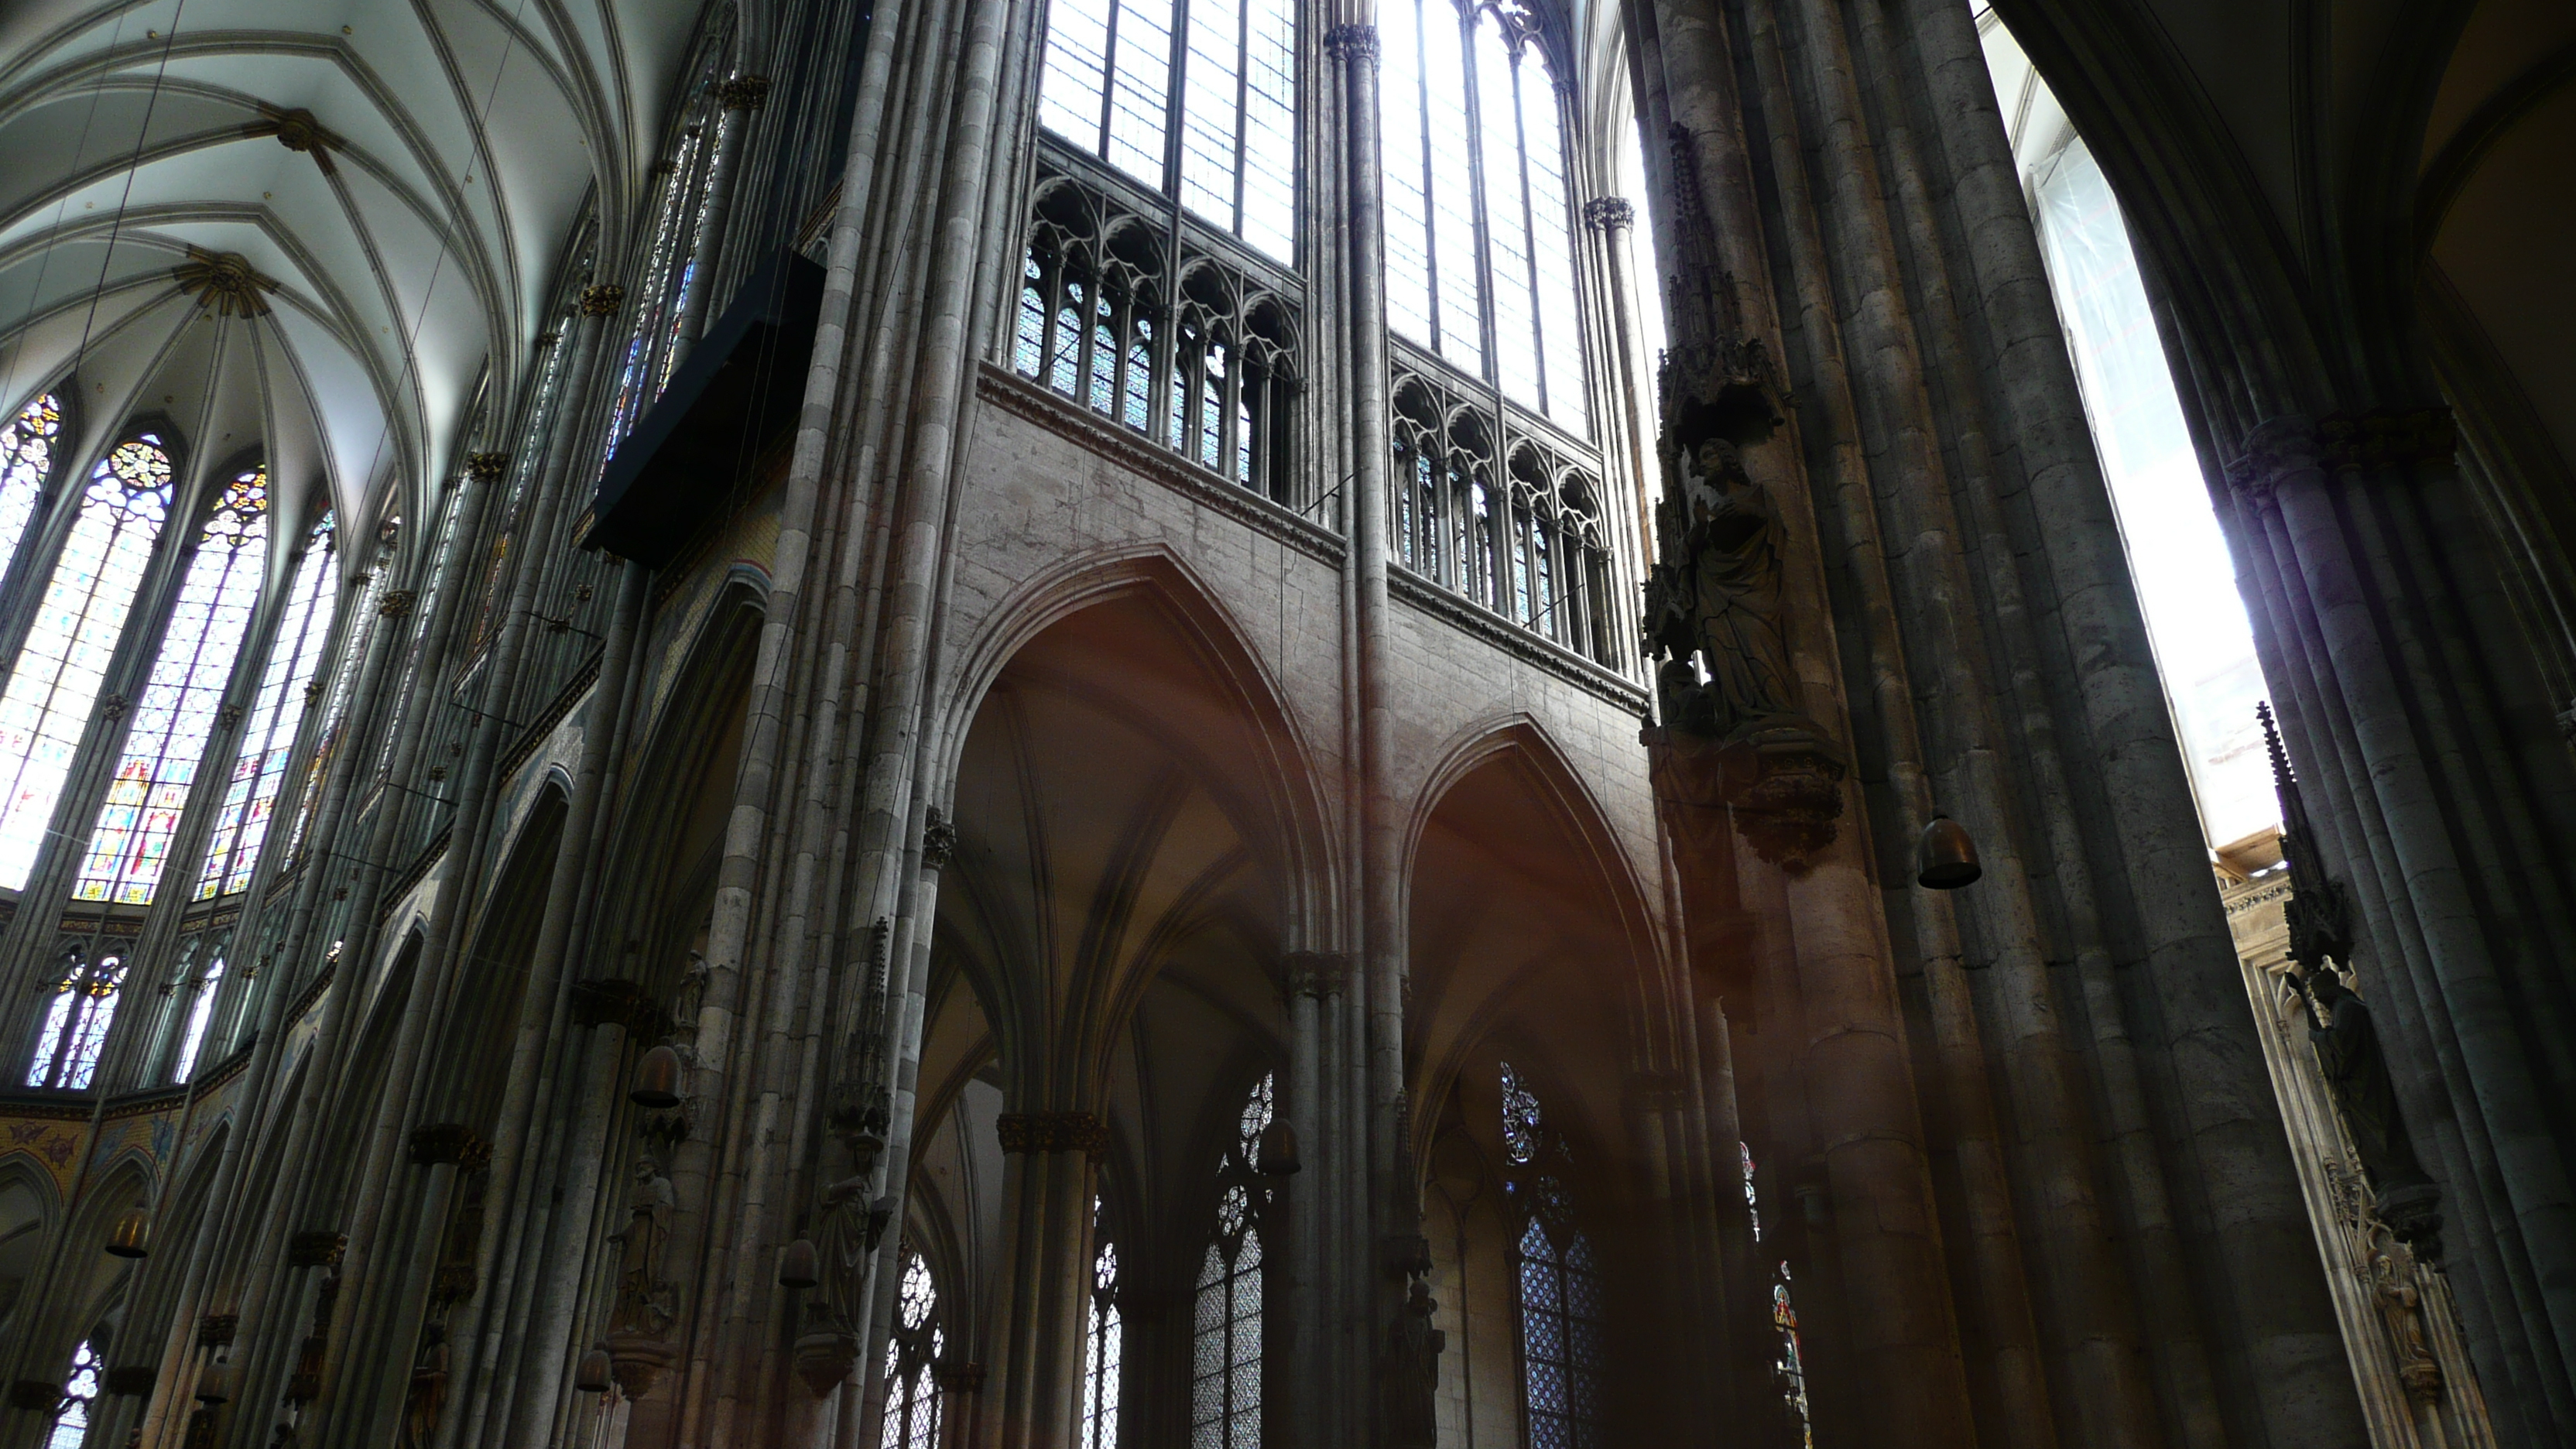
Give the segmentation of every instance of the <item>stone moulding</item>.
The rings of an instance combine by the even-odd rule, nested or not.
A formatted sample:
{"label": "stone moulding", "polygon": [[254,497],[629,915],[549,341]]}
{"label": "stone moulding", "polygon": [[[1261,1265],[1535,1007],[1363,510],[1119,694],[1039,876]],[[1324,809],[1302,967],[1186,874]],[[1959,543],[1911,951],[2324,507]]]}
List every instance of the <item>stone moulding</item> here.
{"label": "stone moulding", "polygon": [[1423,580],[1400,566],[1392,565],[1388,569],[1390,593],[1438,617],[1459,630],[1498,647],[1620,708],[1631,716],[1644,714],[1649,697],[1643,687],[1512,623],[1441,586]]}
{"label": "stone moulding", "polygon": [[1067,1112],[1004,1113],[997,1120],[996,1131],[1003,1152],[1081,1152],[1094,1158],[1105,1154],[1108,1144],[1107,1126],[1096,1114],[1085,1111]]}

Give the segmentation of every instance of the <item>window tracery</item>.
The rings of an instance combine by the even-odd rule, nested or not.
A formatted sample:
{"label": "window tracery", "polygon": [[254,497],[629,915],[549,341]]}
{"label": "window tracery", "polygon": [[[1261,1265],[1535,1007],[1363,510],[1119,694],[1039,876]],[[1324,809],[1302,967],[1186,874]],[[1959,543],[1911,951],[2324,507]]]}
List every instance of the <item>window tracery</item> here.
{"label": "window tracery", "polygon": [[149,905],[168,866],[167,857],[208,744],[265,575],[268,514],[267,476],[263,467],[240,474],[224,489],[202,527],[177,600],[74,884],[73,899]]}
{"label": "window tracery", "polygon": [[305,706],[305,693],[314,679],[334,618],[335,517],[327,511],[308,536],[252,707],[247,730],[221,804],[195,898],[201,900],[246,889],[258,861]]}
{"label": "window tracery", "polygon": [[90,1425],[90,1414],[101,1388],[103,1361],[87,1338],[77,1345],[63,1385],[61,1403],[54,1414],[47,1436],[47,1449],[79,1449]]}
{"label": "window tracery", "polygon": [[1388,307],[1392,329],[1470,375],[1498,385],[1506,398],[1580,437],[1590,431],[1574,261],[1575,213],[1569,175],[1563,95],[1540,41],[1539,24],[1525,8],[1444,0],[1401,0],[1383,14],[1382,130]]}
{"label": "window tracery", "polygon": [[[1096,1255],[1093,1276],[1092,1306],[1086,1335],[1080,1449],[1115,1449],[1118,1437],[1123,1339],[1123,1324],[1118,1302],[1119,1267],[1116,1243],[1103,1241]],[[1095,1223],[1099,1215],[1095,1199]]]}
{"label": "window tracery", "polygon": [[1577,1224],[1570,1188],[1572,1153],[1564,1136],[1545,1127],[1540,1099],[1511,1064],[1501,1066],[1506,1201],[1520,1214],[1520,1231],[1512,1252],[1517,1280],[1525,1418],[1530,1449],[1596,1449],[1607,1442],[1601,1393],[1603,1301],[1601,1277],[1592,1244]]}
{"label": "window tracery", "polygon": [[0,436],[0,570],[13,558],[39,506],[54,463],[63,423],[61,401],[52,393],[44,393],[27,403]]}
{"label": "window tracery", "polygon": [[1016,371],[1242,486],[1287,503],[1292,472],[1291,399],[1295,396],[1298,313],[1290,280],[1232,262],[1182,236],[1177,271],[1171,267],[1171,228],[1111,189],[1077,180],[1062,159],[1043,153],[1011,349]]}
{"label": "window tracery", "polygon": [[0,889],[24,889],[68,776],[171,501],[173,469],[158,436],[145,432],[114,448],[96,467],[80,501],[80,511],[55,559],[32,627],[0,698],[0,823]]}
{"label": "window tracery", "polygon": [[699,249],[712,176],[716,132],[722,121],[715,94],[722,48],[710,45],[700,53],[697,78],[687,93],[697,98],[691,118],[681,127],[668,156],[654,168],[661,185],[637,287],[630,293],[632,325],[623,353],[602,456],[601,468],[664,388],[678,359],[676,344],[690,295],[700,279]]}
{"label": "window tracery", "polygon": [[83,1091],[91,1085],[105,1040],[116,1013],[124,976],[124,961],[120,955],[105,955],[93,962],[84,948],[76,944],[66,951],[25,1081],[27,1087]]}
{"label": "window tracery", "polygon": [[1216,1229],[1204,1257],[1197,1284],[1193,1339],[1191,1441],[1193,1449],[1259,1449],[1262,1422],[1263,1316],[1264,1263],[1261,1224],[1271,1202],[1268,1188],[1254,1170],[1260,1134],[1274,1119],[1274,1078],[1266,1074],[1252,1090],[1236,1123],[1239,1132],[1219,1163]]}
{"label": "window tracery", "polygon": [[922,1255],[915,1251],[906,1257],[894,1329],[888,1341],[881,1449],[935,1449],[939,1439],[940,1399],[934,1376],[935,1364],[944,1349],[944,1336],[935,1321],[938,1295],[930,1270]]}
{"label": "window tracery", "polygon": [[1296,9],[1289,0],[1079,0],[1061,0],[1051,7],[1040,87],[1039,122],[1078,150],[1106,163],[1285,266],[1294,263],[1296,207]]}
{"label": "window tracery", "polygon": [[1456,592],[1598,663],[1613,664],[1613,609],[1599,477],[1583,460],[1539,436],[1523,436],[1510,442],[1507,469],[1495,465],[1504,440],[1495,414],[1428,371],[1399,372],[1394,391],[1395,501],[1390,513],[1397,561],[1418,576]]}

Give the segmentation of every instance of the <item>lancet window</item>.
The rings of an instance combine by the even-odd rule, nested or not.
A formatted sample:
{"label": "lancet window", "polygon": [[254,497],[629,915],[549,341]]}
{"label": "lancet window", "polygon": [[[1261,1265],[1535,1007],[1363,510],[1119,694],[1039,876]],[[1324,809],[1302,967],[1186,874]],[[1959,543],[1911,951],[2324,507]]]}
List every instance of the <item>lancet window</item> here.
{"label": "lancet window", "polygon": [[0,697],[0,815],[0,889],[24,889],[65,785],[151,553],[171,505],[173,466],[158,437],[145,432],[119,445],[97,464],[79,502],[80,511],[54,561],[33,625]]}
{"label": "lancet window", "polygon": [[171,1078],[173,1084],[184,1084],[190,1080],[206,1041],[225,967],[222,955],[216,955],[203,973],[191,983],[189,1013]]}
{"label": "lancet window", "polygon": [[677,341],[691,294],[701,279],[698,252],[710,192],[716,133],[723,120],[714,95],[722,48],[710,45],[700,53],[698,79],[689,92],[697,98],[690,118],[680,127],[667,156],[652,168],[658,193],[636,289],[626,300],[631,323],[609,421],[603,464],[662,391],[678,358]]}
{"label": "lancet window", "polygon": [[0,435],[0,569],[13,558],[39,506],[53,466],[63,424],[62,407],[58,397],[47,392],[26,404]]}
{"label": "lancet window", "polygon": [[1060,0],[1050,7],[1039,107],[1040,123],[1077,149],[1109,164],[1283,265],[1294,262],[1296,205],[1296,7],[1291,0]]}
{"label": "lancet window", "polygon": [[90,1416],[100,1390],[103,1362],[89,1340],[84,1339],[76,1348],[62,1390],[61,1401],[55,1412],[48,1432],[47,1449],[79,1449],[90,1425]]}
{"label": "lancet window", "polygon": [[1117,1449],[1123,1341],[1123,1324],[1118,1303],[1119,1267],[1116,1243],[1103,1241],[1095,1257],[1091,1310],[1086,1335],[1080,1449]]}
{"label": "lancet window", "polygon": [[[347,634],[347,642],[338,653],[329,684],[322,692],[326,710],[297,795],[296,826],[288,846],[290,861],[300,852],[320,801],[320,784],[341,742],[349,698],[367,645],[364,631],[375,626],[399,630],[399,621],[385,620],[380,612],[394,544],[401,527],[399,518],[389,518],[379,530],[379,555],[374,567],[359,579],[363,584]],[[390,698],[400,700],[408,686],[417,652],[408,655],[404,675]],[[441,533],[441,552],[434,561],[431,576],[434,589],[446,562],[447,533]],[[450,498],[448,526],[453,529],[454,498]],[[398,647],[399,634],[389,647]],[[328,629],[322,634],[327,646]]]}
{"label": "lancet window", "polygon": [[1263,1246],[1260,1228],[1270,1202],[1268,1189],[1254,1170],[1259,1137],[1274,1117],[1274,1078],[1266,1074],[1254,1087],[1235,1123],[1237,1131],[1218,1168],[1216,1223],[1197,1282],[1193,1340],[1192,1449],[1256,1449],[1261,1442],[1263,1341]]}
{"label": "lancet window", "polygon": [[1297,312],[1291,280],[1228,261],[1184,238],[1174,268],[1171,228],[1111,189],[1078,181],[1059,156],[1043,155],[1012,340],[1013,365],[1020,374],[1242,486],[1287,503],[1292,477],[1291,401],[1296,391]]}
{"label": "lancet window", "polygon": [[1507,1062],[1501,1067],[1506,1198],[1517,1217],[1518,1236],[1511,1251],[1518,1285],[1519,1332],[1527,1441],[1535,1449],[1591,1449],[1607,1443],[1601,1394],[1604,1314],[1601,1277],[1592,1244],[1577,1224],[1571,1192],[1572,1154],[1565,1137],[1547,1127],[1538,1096]]}
{"label": "lancet window", "polygon": [[[1808,1449],[1813,1445],[1812,1423],[1798,1325],[1791,1290],[1791,1269],[1785,1260],[1778,1262],[1772,1289],[1771,1320],[1780,1345],[1773,1367],[1785,1407]],[[1739,1143],[1744,1194],[1756,1244],[1762,1237],[1755,1177],[1756,1166],[1748,1144]]]}
{"label": "lancet window", "polygon": [[1505,445],[1499,419],[1430,373],[1400,373],[1396,379],[1393,472],[1397,491],[1390,519],[1398,562],[1423,579],[1446,587],[1596,662],[1613,663],[1614,614],[1599,479],[1581,460],[1539,436],[1524,436]]}
{"label": "lancet window", "polygon": [[248,725],[218,814],[195,898],[202,900],[248,888],[280,791],[295,738],[332,624],[335,600],[335,520],[328,511],[309,533],[250,713]]}
{"label": "lancet window", "polygon": [[1590,428],[1573,257],[1576,217],[1568,174],[1564,95],[1553,76],[1536,21],[1526,10],[1448,0],[1398,0],[1381,14],[1387,304],[1393,329],[1466,373],[1499,386],[1505,398],[1580,436]]}
{"label": "lancet window", "polygon": [[29,1087],[81,1091],[91,1086],[110,1025],[117,1011],[125,964],[120,955],[105,955],[93,960],[85,949],[76,946],[65,953],[24,1083]]}
{"label": "lancet window", "polygon": [[143,905],[154,897],[242,645],[265,573],[268,514],[267,475],[259,467],[236,477],[222,492],[202,527],[180,594],[142,694],[72,891],[75,899]]}
{"label": "lancet window", "polygon": [[938,1292],[924,1257],[914,1251],[905,1260],[894,1329],[889,1338],[885,1368],[886,1384],[881,1449],[936,1449],[939,1432],[940,1404],[934,1369],[944,1346],[944,1336],[935,1322]]}

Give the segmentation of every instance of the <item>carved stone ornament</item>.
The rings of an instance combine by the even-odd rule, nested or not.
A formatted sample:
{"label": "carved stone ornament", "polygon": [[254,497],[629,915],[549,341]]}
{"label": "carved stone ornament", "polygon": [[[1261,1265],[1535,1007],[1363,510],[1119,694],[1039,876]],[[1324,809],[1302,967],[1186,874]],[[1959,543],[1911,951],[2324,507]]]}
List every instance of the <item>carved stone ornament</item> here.
{"label": "carved stone ornament", "polygon": [[103,699],[100,706],[102,715],[111,722],[121,719],[129,709],[131,703],[126,696],[120,693],[111,693]]}
{"label": "carved stone ornament", "polygon": [[2409,408],[2375,408],[2357,412],[2337,412],[2318,417],[2286,416],[2269,419],[2249,431],[2241,455],[2225,464],[2225,476],[2232,489],[2258,504],[2271,501],[2282,483],[2303,472],[2315,471],[2323,475],[2395,465],[2449,464],[2456,450],[2456,427],[2447,406]]}
{"label": "carved stone ornament", "polygon": [[1589,200],[1583,208],[1586,223],[1597,231],[1610,232],[1632,228],[1635,216],[1633,205],[1623,197],[1605,196]]}
{"label": "carved stone ornament", "polygon": [[1333,26],[1327,31],[1324,42],[1327,54],[1347,60],[1362,60],[1374,67],[1379,62],[1380,48],[1376,27],[1368,24],[1349,23]]}
{"label": "carved stone ornament", "polygon": [[1439,1377],[1439,1359],[1445,1348],[1445,1332],[1432,1325],[1437,1306],[1427,1284],[1416,1278],[1391,1324],[1380,1363],[1382,1442],[1394,1449],[1434,1449],[1437,1439],[1435,1403]]}
{"label": "carved stone ornament", "polygon": [[191,244],[187,249],[189,260],[173,269],[173,276],[182,291],[196,297],[200,304],[218,316],[249,318],[267,315],[272,310],[264,295],[279,290],[280,283],[257,272],[241,254],[211,252]]}
{"label": "carved stone ornament", "polygon": [[417,602],[416,590],[390,590],[379,601],[379,613],[382,617],[399,618],[408,614]]}
{"label": "carved stone ornament", "polygon": [[425,1125],[414,1130],[409,1141],[410,1160],[416,1165],[458,1164],[475,1141],[473,1131],[465,1125],[448,1123]]}
{"label": "carved stone ornament", "polygon": [[922,864],[924,869],[933,873],[942,871],[953,855],[957,842],[957,829],[937,806],[927,809],[922,844]]}
{"label": "carved stone ornament", "polygon": [[1095,1114],[1083,1111],[1064,1112],[1008,1113],[999,1115],[995,1128],[1003,1152],[1079,1152],[1096,1157],[1105,1154],[1109,1141],[1107,1125]]}
{"label": "carved stone ornament", "polygon": [[335,1267],[340,1261],[347,1242],[345,1235],[327,1229],[299,1231],[290,1238],[288,1251],[290,1267]]}
{"label": "carved stone ornament", "polygon": [[622,286],[614,283],[599,283],[584,287],[579,295],[578,308],[580,314],[587,317],[603,318],[613,315],[623,303],[624,294]]}
{"label": "carved stone ornament", "polygon": [[738,74],[718,84],[715,90],[720,105],[727,111],[756,111],[763,108],[771,88],[771,82],[768,77],[752,74]]}
{"label": "carved stone ornament", "polygon": [[1286,992],[1292,998],[1301,997],[1322,998],[1342,995],[1346,990],[1352,971],[1351,957],[1346,953],[1324,952],[1290,952],[1284,958]]}
{"label": "carved stone ornament", "polygon": [[202,1347],[225,1347],[234,1343],[240,1320],[238,1314],[208,1314],[201,1317],[197,1330],[197,1342]]}
{"label": "carved stone ornament", "polygon": [[657,1038],[668,1026],[668,1020],[639,983],[621,978],[578,980],[569,991],[568,1011],[573,1024],[583,1027],[595,1027],[613,1022],[624,1027],[630,1035],[645,1039]]}
{"label": "carved stone ornament", "polygon": [[219,708],[218,716],[220,725],[223,729],[229,730],[239,724],[244,712],[240,705],[227,703]]}
{"label": "carved stone ornament", "polygon": [[825,1327],[802,1334],[794,1345],[795,1369],[817,1399],[828,1397],[848,1376],[857,1359],[857,1339],[852,1335]]}
{"label": "carved stone ornament", "polygon": [[242,134],[249,137],[274,136],[286,150],[311,156],[325,176],[337,174],[332,152],[346,148],[345,139],[323,127],[312,111],[304,108],[282,109],[263,102],[256,105],[262,120],[244,124]]}
{"label": "carved stone ornament", "polygon": [[488,484],[499,482],[505,476],[510,454],[500,451],[480,451],[467,454],[465,461],[465,472],[468,480],[475,483]]}

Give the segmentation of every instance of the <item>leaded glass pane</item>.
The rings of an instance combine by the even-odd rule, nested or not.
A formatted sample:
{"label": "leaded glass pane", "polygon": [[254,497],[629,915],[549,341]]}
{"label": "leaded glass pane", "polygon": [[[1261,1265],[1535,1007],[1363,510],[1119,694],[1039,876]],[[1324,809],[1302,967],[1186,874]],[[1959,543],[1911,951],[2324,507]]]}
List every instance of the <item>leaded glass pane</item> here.
{"label": "leaded glass pane", "polygon": [[0,783],[8,790],[0,810],[0,889],[23,890],[54,813],[171,501],[172,467],[157,437],[146,433],[114,449],[95,469],[79,503],[80,513],[58,553],[25,643],[0,697]]}
{"label": "leaded glass pane", "polygon": [[73,887],[74,899],[149,905],[168,864],[167,855],[214,727],[266,571],[267,481],[264,468],[234,478],[204,525],[78,874]]}
{"label": "leaded glass pane", "polygon": [[1110,14],[1110,0],[1053,0],[1048,9],[1048,30],[1040,93],[1040,124],[1096,153],[1101,146]]}
{"label": "leaded glass pane", "polygon": [[209,1026],[225,966],[224,960],[218,956],[197,984],[181,1047],[172,1076],[173,1084],[185,1084],[192,1075]]}
{"label": "leaded glass pane", "polygon": [[334,616],[334,522],[328,513],[313,530],[296,571],[215,827],[196,895],[200,900],[247,888],[277,800],[289,756]]}
{"label": "leaded glass pane", "polygon": [[1422,55],[1436,311],[1436,348],[1447,361],[1473,376],[1484,376],[1484,340],[1479,304],[1474,167],[1462,23],[1455,10],[1442,0],[1422,0]]}
{"label": "leaded glass pane", "polygon": [[1387,9],[1382,27],[1381,142],[1386,289],[1390,328],[1424,346],[1436,348],[1438,340],[1432,321],[1432,259],[1421,44],[1421,26],[1447,9],[1437,1],[1397,0]]}
{"label": "leaded glass pane", "polygon": [[1572,240],[1576,221],[1566,177],[1566,149],[1559,103],[1542,55],[1533,45],[1523,54],[1519,80],[1540,340],[1539,355],[1544,367],[1545,411],[1552,420],[1578,434],[1589,432]]}
{"label": "leaded glass pane", "polygon": [[1474,50],[1482,125],[1480,129],[1492,276],[1492,305],[1497,338],[1496,367],[1506,397],[1527,408],[1541,407],[1528,219],[1522,173],[1515,62],[1503,22],[1490,12],[1480,12]]}
{"label": "leaded glass pane", "polygon": [[62,1389],[62,1402],[55,1415],[47,1437],[47,1449],[79,1449],[90,1424],[90,1412],[100,1391],[102,1361],[88,1340],[84,1340],[77,1346]]}
{"label": "leaded glass pane", "polygon": [[1105,159],[1150,187],[1163,187],[1166,150],[1166,114],[1173,61],[1171,0],[1118,0],[1111,45],[1111,91]]}

